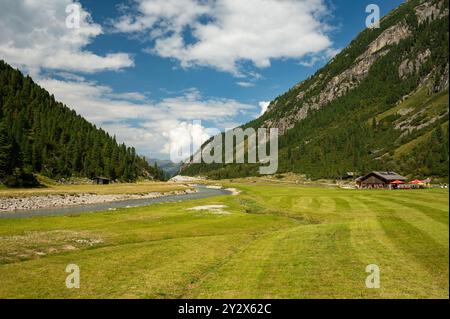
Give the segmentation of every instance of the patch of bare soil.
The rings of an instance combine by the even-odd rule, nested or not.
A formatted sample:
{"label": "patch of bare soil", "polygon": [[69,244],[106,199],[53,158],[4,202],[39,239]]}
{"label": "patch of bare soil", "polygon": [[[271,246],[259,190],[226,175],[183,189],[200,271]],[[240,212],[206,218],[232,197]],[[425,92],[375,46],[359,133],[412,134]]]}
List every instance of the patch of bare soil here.
{"label": "patch of bare soil", "polygon": [[0,264],[12,263],[25,260],[40,258],[59,253],[76,250],[87,247],[91,247],[103,243],[103,239],[98,235],[82,232],[60,230],[46,232],[30,231],[25,232],[21,235],[4,236],[0,236]]}

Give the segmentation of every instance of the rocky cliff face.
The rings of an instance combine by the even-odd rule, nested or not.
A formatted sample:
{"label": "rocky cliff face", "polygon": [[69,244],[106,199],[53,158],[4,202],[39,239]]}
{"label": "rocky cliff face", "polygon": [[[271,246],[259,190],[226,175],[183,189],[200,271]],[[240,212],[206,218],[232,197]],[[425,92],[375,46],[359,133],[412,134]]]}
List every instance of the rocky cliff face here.
{"label": "rocky cliff face", "polygon": [[408,58],[403,61],[402,62],[399,67],[399,76],[401,79],[405,79],[409,76],[414,73],[418,73],[419,72],[421,67],[427,60],[431,55],[431,53],[430,49],[426,49],[426,50],[422,52],[417,55],[416,59],[412,60]]}
{"label": "rocky cliff face", "polygon": [[448,16],[448,8],[444,8],[444,1],[440,1],[436,3],[433,3],[429,1],[428,1],[418,6],[417,6],[415,10],[418,21],[419,24],[423,24],[425,22],[443,18]]}
{"label": "rocky cliff face", "polygon": [[[397,45],[403,40],[411,36],[412,32],[404,19],[383,30],[373,41],[368,44],[364,52],[355,58],[347,68],[335,76],[320,71],[313,79],[311,84],[303,82],[294,87],[297,93],[295,102],[287,101],[294,106],[280,117],[269,117],[263,124],[268,127],[278,127],[281,136],[297,123],[307,118],[310,111],[323,108],[338,98],[343,96],[360,85],[360,84],[368,75],[372,65],[382,57],[389,53],[391,47]],[[419,25],[431,21],[448,17],[448,8],[444,8],[444,0],[438,1],[425,1],[414,8],[417,21]],[[414,73],[419,73],[422,65],[426,62],[431,55],[432,51],[428,48],[412,57],[405,57],[398,68],[400,78],[404,79]],[[282,105],[276,98],[269,106],[267,113],[276,112],[276,110],[284,107],[286,110],[286,105]],[[438,85],[437,90],[442,90],[448,87],[448,70],[447,77],[442,76],[443,83]],[[322,87],[321,91],[310,94],[318,87]],[[423,78],[430,78],[430,73]],[[333,59],[330,64],[336,63]]]}

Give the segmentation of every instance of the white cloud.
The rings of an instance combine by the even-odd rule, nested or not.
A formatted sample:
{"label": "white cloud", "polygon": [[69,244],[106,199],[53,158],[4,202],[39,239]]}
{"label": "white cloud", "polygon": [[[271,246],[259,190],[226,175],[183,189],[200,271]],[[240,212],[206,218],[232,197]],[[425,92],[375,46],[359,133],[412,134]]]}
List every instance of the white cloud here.
{"label": "white cloud", "polygon": [[89,82],[83,79],[82,81],[72,81],[58,80],[50,78],[37,79],[39,84],[53,94],[57,100],[62,102],[73,108],[84,117],[95,124],[100,124],[106,121],[122,121],[129,120],[141,117],[146,110],[138,104],[130,102],[126,92],[123,97],[113,91],[110,87],[99,85],[93,82]]}
{"label": "white cloud", "polygon": [[159,150],[164,150],[166,146],[167,140],[161,138],[161,134],[155,133],[148,129],[140,127],[135,127],[127,123],[115,122],[113,123],[107,123],[101,124],[102,128],[111,134],[114,134],[119,142],[125,142],[129,146],[135,147],[139,154],[144,155],[148,158],[153,158],[165,155]]}
{"label": "white cloud", "polygon": [[307,67],[313,67],[316,63],[321,62],[328,61],[336,56],[341,50],[341,49],[330,48],[330,49],[325,50],[323,54],[319,56],[320,55],[312,55],[309,60],[304,60],[299,62],[300,65]]}
{"label": "white cloud", "polygon": [[211,98],[204,100],[197,89],[190,89],[181,96],[173,98],[167,98],[158,103],[158,107],[170,113],[175,117],[190,120],[195,120],[197,119],[213,121],[220,126],[223,121],[241,114],[245,114],[253,110],[254,106],[242,103],[232,99],[222,98]]}
{"label": "white cloud", "polygon": [[189,124],[203,136],[212,135],[206,125],[192,126],[192,121],[199,120],[207,122],[221,130],[237,126],[233,120],[240,115],[246,114],[254,117],[256,106],[242,103],[232,99],[220,98],[204,98],[197,89],[192,88],[183,92],[178,96],[163,99],[159,101],[151,101],[139,93],[134,92],[116,93],[110,87],[91,82],[79,77],[72,78],[66,75],[69,80],[59,80],[51,78],[39,78],[37,83],[55,95],[56,99],[74,109],[85,118],[117,136],[118,140],[134,146],[140,153],[150,157],[168,157],[171,145],[185,145],[186,136],[177,134],[171,134],[171,132],[185,132]]}
{"label": "white cloud", "polygon": [[236,84],[240,86],[245,88],[254,87],[255,85],[255,83],[243,81],[238,82]]}
{"label": "white cloud", "polygon": [[136,0],[138,16],[133,16],[129,14],[123,15],[115,24],[116,29],[122,32],[134,32],[152,28],[156,23],[160,23],[160,27],[152,29],[151,35],[155,37],[172,32],[180,32],[186,26],[190,24],[202,15],[210,13],[211,7],[206,1],[186,0],[151,0],[153,1]]}
{"label": "white cloud", "polygon": [[135,65],[132,59],[127,53],[111,53],[101,56],[84,49],[93,39],[103,33],[101,26],[93,22],[90,14],[80,6],[80,28],[67,28],[66,23],[66,8],[68,4],[78,3],[71,0],[41,0],[37,1],[25,0],[2,0],[0,7],[0,57],[9,63],[22,68],[33,74],[38,74],[41,68],[83,72],[94,72],[106,70],[117,70]]}
{"label": "white cloud", "polygon": [[[192,0],[135,0],[136,7],[116,21],[114,27],[119,32],[134,33],[139,32],[147,34],[154,42],[149,51],[160,56],[179,60],[182,67],[201,66],[209,66],[241,77],[244,73],[239,64],[244,61],[251,61],[255,67],[262,68],[270,66],[272,59],[291,58],[299,59],[307,55],[317,54],[331,47],[331,42],[326,32],[331,28],[323,21],[329,12],[324,0],[218,0],[214,1]],[[185,38],[186,32],[190,32],[193,41]]]}
{"label": "white cloud", "polygon": [[268,101],[262,101],[258,103],[259,107],[261,108],[260,115],[261,116],[266,112],[268,107],[270,104],[270,102]]}
{"label": "white cloud", "polygon": [[200,148],[202,144],[208,140],[212,136],[219,133],[219,132],[206,128],[199,122],[181,122],[167,133],[165,136],[169,138],[169,143],[166,144],[164,151],[170,153],[170,159],[174,162],[180,162],[186,160]]}
{"label": "white cloud", "polygon": [[[330,28],[323,20],[328,13],[324,0],[222,0],[212,1],[190,0],[135,0],[136,4],[135,12],[129,12],[115,22],[115,29],[120,32],[146,32],[155,43],[148,51],[160,56],[179,60],[183,68],[197,65],[213,67],[222,71],[230,72],[237,76],[243,76],[239,64],[244,61],[251,61],[257,68],[270,67],[271,59],[290,58],[298,59],[308,54],[316,54],[330,47],[331,42],[326,33]],[[194,42],[185,40],[184,35],[187,30],[191,32]]]}

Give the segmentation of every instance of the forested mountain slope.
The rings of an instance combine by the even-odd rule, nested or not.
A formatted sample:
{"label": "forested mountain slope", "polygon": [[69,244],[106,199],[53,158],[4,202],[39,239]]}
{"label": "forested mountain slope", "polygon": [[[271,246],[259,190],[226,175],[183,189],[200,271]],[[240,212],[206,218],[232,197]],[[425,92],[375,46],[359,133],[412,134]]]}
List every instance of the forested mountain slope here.
{"label": "forested mountain slope", "polygon": [[[448,88],[449,82],[448,43],[448,0],[409,0],[383,18],[379,29],[366,29],[346,48],[315,74],[272,101],[266,113],[243,127],[277,127],[280,131],[280,161],[279,172],[293,172],[305,174],[313,178],[338,178],[348,171],[363,173],[369,170],[398,170],[401,174],[419,177],[430,176],[448,178]],[[184,166],[184,174],[203,174],[218,178],[257,175],[259,165],[212,165],[196,164]]]}
{"label": "forested mountain slope", "polygon": [[163,173],[149,165],[144,158],[138,156],[134,148],[116,142],[115,138],[88,122],[74,111],[57,101],[45,90],[33,82],[30,77],[26,77],[3,61],[0,61],[0,181],[10,185],[23,186],[35,183],[32,173],[39,173],[55,179],[77,176],[90,178],[97,175],[105,176],[114,180],[133,181],[139,177],[152,178],[162,178]]}

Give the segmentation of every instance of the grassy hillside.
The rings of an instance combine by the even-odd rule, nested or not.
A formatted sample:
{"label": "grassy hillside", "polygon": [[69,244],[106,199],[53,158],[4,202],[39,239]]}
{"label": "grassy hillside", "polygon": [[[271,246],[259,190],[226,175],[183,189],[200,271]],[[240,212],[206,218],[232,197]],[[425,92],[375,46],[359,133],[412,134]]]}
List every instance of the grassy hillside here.
{"label": "grassy hillside", "polygon": [[[233,184],[244,192],[239,196],[224,196],[185,202],[119,210],[114,212],[88,213],[70,217],[41,217],[21,219],[0,219],[0,298],[28,297],[55,298],[194,298],[198,297],[213,298],[449,298],[449,195],[447,190],[387,191],[361,191],[302,187],[267,183],[263,184]],[[80,289],[66,289],[65,284],[65,266],[71,262],[79,265],[81,273]],[[381,272],[381,289],[369,289],[365,288],[366,268],[370,264],[377,264]],[[227,206],[220,210],[188,210],[194,207],[213,204]]]}
{"label": "grassy hillside", "polygon": [[[442,129],[448,126],[448,0],[412,0],[405,3],[381,20],[381,29],[364,31],[346,48],[315,74],[272,101],[266,113],[243,127],[278,127],[281,133],[279,144],[280,163],[279,172],[293,172],[305,174],[313,178],[338,178],[348,171],[364,173],[370,170],[397,170],[401,173],[413,177],[434,177],[448,179],[448,130]],[[211,165],[197,164],[184,167],[184,174],[203,174],[215,178],[226,178],[257,175],[259,165]],[[424,8],[433,9],[432,18],[424,19],[420,13]]]}

